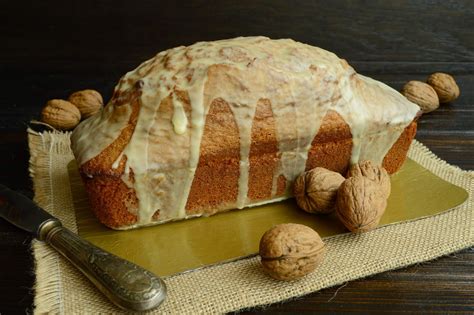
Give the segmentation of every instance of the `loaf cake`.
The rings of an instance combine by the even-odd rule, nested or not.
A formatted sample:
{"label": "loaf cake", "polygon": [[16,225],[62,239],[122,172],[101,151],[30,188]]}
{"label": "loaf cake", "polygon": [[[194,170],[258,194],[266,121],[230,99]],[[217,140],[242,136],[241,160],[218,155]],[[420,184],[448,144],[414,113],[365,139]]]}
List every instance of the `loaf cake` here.
{"label": "loaf cake", "polygon": [[81,123],[72,134],[72,147],[95,214],[102,223],[114,229],[126,229],[205,215],[277,201],[291,197],[292,182],[301,173],[318,165],[344,174],[350,164],[362,160],[371,160],[384,166],[390,174],[400,169],[416,130],[416,118],[419,108],[396,91],[382,83],[356,73],[346,62],[330,52],[288,39],[274,40],[264,37],[241,37],[233,39],[210,42],[200,42],[187,47],[182,46],[161,52],[122,77],[104,110]]}

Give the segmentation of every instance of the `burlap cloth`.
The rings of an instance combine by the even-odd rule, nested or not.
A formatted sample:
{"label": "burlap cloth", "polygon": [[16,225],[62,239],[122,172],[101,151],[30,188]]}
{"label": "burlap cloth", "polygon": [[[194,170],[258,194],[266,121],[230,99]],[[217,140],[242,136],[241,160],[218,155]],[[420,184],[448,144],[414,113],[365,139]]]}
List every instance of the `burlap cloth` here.
{"label": "burlap cloth", "polygon": [[[441,160],[420,143],[415,141],[408,154],[411,158],[440,177],[467,190],[470,196],[465,203],[447,212],[431,217],[381,227],[371,232],[358,235],[347,234],[326,238],[328,252],[324,264],[313,273],[299,281],[291,282],[275,281],[264,275],[259,264],[259,257],[254,257],[209,267],[164,278],[168,288],[168,298],[155,313],[179,314],[220,313],[287,300],[325,288],[341,284],[347,281],[433,259],[474,245],[473,213],[474,171],[464,171]],[[121,312],[97,291],[89,281],[49,246],[39,241],[33,241],[32,245],[36,264],[35,313],[116,313]],[[33,180],[36,202],[59,218],[72,231],[77,232],[72,196],[67,167],[73,157],[70,147],[69,133],[49,132],[37,133],[29,130],[30,173]]]}

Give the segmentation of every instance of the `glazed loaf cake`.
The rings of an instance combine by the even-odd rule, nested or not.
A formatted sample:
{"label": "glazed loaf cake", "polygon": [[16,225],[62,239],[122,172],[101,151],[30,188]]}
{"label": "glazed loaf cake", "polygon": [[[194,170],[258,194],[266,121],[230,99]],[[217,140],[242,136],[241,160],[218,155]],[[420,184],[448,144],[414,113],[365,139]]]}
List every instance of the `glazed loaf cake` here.
{"label": "glazed loaf cake", "polygon": [[263,37],[245,37],[212,42],[202,42],[161,52],[121,78],[112,98],[103,111],[80,124],[72,134],[72,146],[94,212],[103,224],[116,229],[124,229],[155,224],[281,200],[290,197],[292,182],[303,171],[320,166],[343,173],[351,163],[368,159],[383,165],[391,174],[400,168],[416,131],[416,118],[419,108],[388,86],[358,74],[343,60],[328,51],[286,39],[274,40]]}

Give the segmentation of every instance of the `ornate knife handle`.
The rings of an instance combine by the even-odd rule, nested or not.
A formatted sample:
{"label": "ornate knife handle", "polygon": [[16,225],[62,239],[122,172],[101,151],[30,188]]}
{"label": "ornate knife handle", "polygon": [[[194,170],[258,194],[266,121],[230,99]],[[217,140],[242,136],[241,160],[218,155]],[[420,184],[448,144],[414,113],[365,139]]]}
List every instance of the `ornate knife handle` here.
{"label": "ornate knife handle", "polygon": [[60,222],[56,220],[46,221],[41,228],[39,235],[41,240],[44,240],[64,256],[84,274],[103,293],[115,304],[122,308],[140,311],[149,310],[161,304],[164,300],[166,296],[166,288],[165,284],[161,279],[150,272],[128,261],[106,252],[86,241],[62,226]]}

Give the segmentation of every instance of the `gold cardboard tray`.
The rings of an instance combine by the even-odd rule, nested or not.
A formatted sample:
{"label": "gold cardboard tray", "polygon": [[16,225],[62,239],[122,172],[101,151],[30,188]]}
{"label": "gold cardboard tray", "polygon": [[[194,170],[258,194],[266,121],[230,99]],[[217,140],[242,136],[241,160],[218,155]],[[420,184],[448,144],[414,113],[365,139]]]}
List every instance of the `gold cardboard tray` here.
{"label": "gold cardboard tray", "polygon": [[[79,235],[94,244],[106,250],[131,261],[161,276],[165,276],[247,256],[257,253],[260,238],[266,230],[276,224],[289,222],[305,224],[315,229],[323,237],[346,233],[347,231],[334,215],[313,215],[300,210],[293,199],[266,205],[223,213],[209,217],[167,223],[162,225],[126,231],[114,231],[100,224],[90,210],[85,191],[78,173],[76,164],[73,162],[68,165]],[[425,217],[443,212],[461,204],[467,199],[468,194],[465,190],[438,177],[412,160],[408,159],[397,174],[391,176],[392,190],[387,209],[379,225],[385,225]]]}

